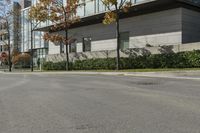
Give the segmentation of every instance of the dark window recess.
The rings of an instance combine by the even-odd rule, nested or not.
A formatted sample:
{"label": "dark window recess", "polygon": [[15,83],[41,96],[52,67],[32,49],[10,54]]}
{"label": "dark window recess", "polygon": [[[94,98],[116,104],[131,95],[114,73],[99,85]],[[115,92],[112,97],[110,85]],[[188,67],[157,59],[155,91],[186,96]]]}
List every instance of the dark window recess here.
{"label": "dark window recess", "polygon": [[129,47],[129,32],[121,32],[120,35],[120,49],[122,50],[130,48]]}
{"label": "dark window recess", "polygon": [[69,52],[72,53],[77,51],[76,48],[77,41],[76,43],[76,41],[72,43],[69,45]]}
{"label": "dark window recess", "polygon": [[64,46],[61,42],[60,45],[60,53],[64,53]]}
{"label": "dark window recess", "polygon": [[83,39],[83,52],[91,51],[91,37],[86,37],[84,38]]}

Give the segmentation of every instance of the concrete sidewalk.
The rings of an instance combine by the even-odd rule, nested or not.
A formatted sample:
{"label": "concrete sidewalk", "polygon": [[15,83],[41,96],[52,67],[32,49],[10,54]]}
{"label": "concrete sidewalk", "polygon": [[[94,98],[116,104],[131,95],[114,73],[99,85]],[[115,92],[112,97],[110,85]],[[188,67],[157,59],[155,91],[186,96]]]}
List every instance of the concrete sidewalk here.
{"label": "concrete sidewalk", "polygon": [[0,72],[3,74],[37,74],[54,74],[58,75],[63,74],[80,75],[105,75],[122,76],[132,76],[149,77],[156,77],[167,78],[184,79],[191,79],[200,80],[200,70],[182,70],[178,71],[171,71],[153,72],[104,72],[86,71],[68,71],[70,72],[64,71],[60,71],[42,72],[38,71],[32,72],[10,72],[12,73],[6,72]]}
{"label": "concrete sidewalk", "polygon": [[164,71],[162,72],[136,72],[126,73],[123,75],[130,76],[138,76],[151,77],[155,77],[168,78],[183,79],[193,79],[200,80],[200,71]]}

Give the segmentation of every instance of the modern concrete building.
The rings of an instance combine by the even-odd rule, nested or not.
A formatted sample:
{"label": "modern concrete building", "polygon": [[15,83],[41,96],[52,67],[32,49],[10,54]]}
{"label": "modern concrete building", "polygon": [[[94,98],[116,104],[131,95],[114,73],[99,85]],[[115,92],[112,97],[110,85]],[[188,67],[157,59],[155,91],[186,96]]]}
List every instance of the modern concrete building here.
{"label": "modern concrete building", "polygon": [[[122,50],[134,48],[155,47],[166,46],[170,45],[172,46],[189,45],[188,43],[200,42],[200,10],[199,1],[195,0],[134,0],[133,5],[128,13],[121,14],[120,18],[121,46],[120,46]],[[77,41],[70,46],[69,47],[69,52],[74,52],[78,53],[83,52],[87,52],[111,50],[116,50],[115,24],[107,25],[102,24],[103,15],[106,10],[100,0],[95,0],[85,4],[84,6],[79,8],[78,11],[79,16],[83,19],[78,23],[72,26],[69,32]],[[62,47],[49,44],[49,48],[48,53],[50,55],[62,53]],[[47,32],[49,28],[47,25],[43,27],[39,27],[38,31],[39,30]],[[62,31],[59,33],[62,34]]]}
{"label": "modern concrete building", "polygon": [[[200,48],[200,27],[200,5],[198,0],[132,0],[133,4],[128,13],[122,13],[120,16],[120,46],[122,51],[129,49],[138,49],[143,48],[147,49],[151,52],[154,53],[158,52],[158,48],[164,46],[173,46],[175,52],[181,51],[181,49],[186,50],[196,49]],[[91,55],[89,58],[99,58],[106,53],[103,52],[116,50],[115,24],[107,25],[102,24],[102,20],[106,9],[100,0],[94,0],[86,3],[78,9],[77,14],[81,17],[81,21],[72,26],[69,31],[70,36],[72,36],[77,40],[69,46],[70,57],[85,54],[84,56]],[[47,21],[46,23],[41,23],[38,27],[34,34],[34,48],[35,50],[34,55],[35,63],[38,58],[46,58],[47,54],[47,60],[57,60],[57,56],[64,60],[64,56],[59,56],[66,52],[63,45],[56,46],[50,42],[44,42],[42,38],[43,32],[49,32],[49,27],[51,27],[51,22]],[[21,22],[22,40],[21,51],[26,52],[30,51],[30,23],[26,22],[29,8],[24,8],[21,13]],[[36,4],[37,0],[32,0],[32,4]],[[66,3],[66,0],[60,0],[58,1]],[[64,33],[59,30],[60,35]],[[81,57],[85,59],[89,57]],[[196,43],[194,45],[190,43]],[[114,53],[113,57],[116,56]],[[101,54],[96,54],[100,52]]]}

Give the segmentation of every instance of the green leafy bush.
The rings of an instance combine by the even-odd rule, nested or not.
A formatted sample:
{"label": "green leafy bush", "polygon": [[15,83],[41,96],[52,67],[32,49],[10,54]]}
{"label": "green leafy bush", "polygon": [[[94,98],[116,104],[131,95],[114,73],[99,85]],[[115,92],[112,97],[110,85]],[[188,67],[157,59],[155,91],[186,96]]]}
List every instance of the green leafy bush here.
{"label": "green leafy bush", "polygon": [[[195,50],[197,51],[182,52],[178,53],[162,54],[157,54],[145,56],[140,56],[128,58],[120,58],[120,68],[123,69],[134,69],[153,68],[189,68],[200,67],[200,50]],[[114,70],[116,65],[115,62],[115,58],[108,58],[106,59],[96,59],[78,60],[72,63],[70,63],[70,69],[73,70],[98,70],[102,69],[109,70]],[[65,62],[60,62],[56,63],[50,62],[45,62],[43,66],[44,71],[45,70],[65,70]]]}
{"label": "green leafy bush", "polygon": [[43,69],[46,70],[65,70],[66,69],[65,65],[66,67],[64,60],[63,62],[59,62],[55,63],[51,62],[45,62],[43,65]]}

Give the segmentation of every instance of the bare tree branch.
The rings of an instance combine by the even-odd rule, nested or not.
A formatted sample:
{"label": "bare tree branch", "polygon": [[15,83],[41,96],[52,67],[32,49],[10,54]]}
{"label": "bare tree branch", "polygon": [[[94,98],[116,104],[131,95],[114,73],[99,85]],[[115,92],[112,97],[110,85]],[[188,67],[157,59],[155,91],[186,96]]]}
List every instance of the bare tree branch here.
{"label": "bare tree branch", "polygon": [[109,11],[113,11],[110,9],[110,5],[108,5],[103,1],[105,0],[101,0],[102,2],[106,7]]}
{"label": "bare tree branch", "polygon": [[126,0],[121,0],[119,7],[120,11],[121,10],[125,3],[126,2],[128,1]]}

